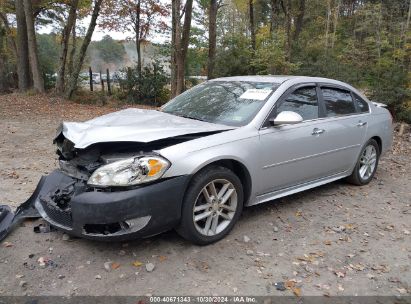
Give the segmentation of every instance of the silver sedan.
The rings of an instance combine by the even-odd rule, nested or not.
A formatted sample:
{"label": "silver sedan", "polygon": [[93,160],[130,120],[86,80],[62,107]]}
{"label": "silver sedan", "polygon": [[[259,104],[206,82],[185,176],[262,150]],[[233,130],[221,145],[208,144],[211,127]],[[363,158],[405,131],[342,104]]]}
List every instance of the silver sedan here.
{"label": "silver sedan", "polygon": [[103,240],[120,240],[149,236],[174,228],[185,238],[197,244],[208,244],[219,240],[229,233],[240,216],[244,207],[269,201],[344,178],[355,185],[364,185],[371,181],[377,169],[380,156],[389,149],[392,142],[392,117],[383,105],[371,102],[360,92],[348,84],[331,79],[290,76],[247,76],[215,79],[201,84],[176,97],[158,111],[150,110],[128,109],[113,113],[82,123],[62,123],[55,138],[61,168],[43,179],[32,198],[32,202],[42,217],[53,225],[71,234],[87,238]]}

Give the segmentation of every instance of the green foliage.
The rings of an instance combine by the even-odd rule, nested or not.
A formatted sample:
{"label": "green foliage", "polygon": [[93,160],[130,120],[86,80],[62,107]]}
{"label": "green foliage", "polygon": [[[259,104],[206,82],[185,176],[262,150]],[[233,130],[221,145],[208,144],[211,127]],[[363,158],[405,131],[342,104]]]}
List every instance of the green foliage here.
{"label": "green foliage", "polygon": [[251,68],[250,70],[252,56],[252,52],[250,49],[250,42],[248,38],[241,34],[238,34],[228,37],[222,42],[222,46],[217,50],[217,54],[215,70],[216,75],[220,77],[236,75],[246,75],[251,73]]}
{"label": "green foliage", "polygon": [[122,61],[126,53],[123,43],[122,45],[119,41],[114,40],[111,36],[105,35],[102,40],[92,43],[91,48],[97,49],[98,54],[105,63],[118,63]]}
{"label": "green foliage", "polygon": [[[296,25],[296,17],[299,11],[298,0],[291,0],[291,14],[294,21],[291,25],[291,45],[290,60],[286,57],[287,36],[284,10],[280,5],[273,20],[269,9],[271,0],[254,0],[257,38],[257,49],[252,51],[247,12],[247,1],[239,0],[232,0],[223,8],[218,21],[220,31],[217,52],[216,72],[218,76],[225,76],[255,74],[294,74],[332,78],[349,83],[363,90],[370,99],[388,104],[395,118],[410,121],[411,81],[410,77],[411,49],[411,29],[406,30],[409,1],[398,0],[378,2],[371,0],[362,1],[356,0],[351,1],[315,0],[305,1],[304,22],[298,40],[293,36]],[[327,4],[331,6],[327,17]]]}
{"label": "green foliage", "polygon": [[58,42],[58,36],[54,34],[41,34],[37,35],[38,57],[39,55],[40,68],[43,74],[45,86],[46,89],[50,89],[55,86],[57,69],[59,56],[59,52],[60,46]]}
{"label": "green foliage", "polygon": [[169,90],[166,87],[168,80],[163,68],[158,62],[154,62],[150,68],[145,67],[142,72],[141,78],[139,78],[137,66],[130,68],[123,69],[117,77],[119,81],[120,89],[118,95],[119,98],[130,102],[141,104],[145,104],[153,106],[159,106],[169,100],[170,94]]}

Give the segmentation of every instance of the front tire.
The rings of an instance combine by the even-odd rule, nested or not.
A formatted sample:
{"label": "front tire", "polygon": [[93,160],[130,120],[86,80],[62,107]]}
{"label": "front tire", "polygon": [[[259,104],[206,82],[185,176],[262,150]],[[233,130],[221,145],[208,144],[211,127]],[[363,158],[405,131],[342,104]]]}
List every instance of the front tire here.
{"label": "front tire", "polygon": [[359,186],[368,184],[372,179],[377,169],[379,160],[380,152],[379,145],[374,139],[370,139],[366,144],[361,151],[360,156],[354,169],[352,174],[346,180],[351,183]]}
{"label": "front tire", "polygon": [[243,208],[243,188],[240,179],[230,170],[224,167],[218,166],[211,166],[204,169],[195,175],[190,183],[184,198],[182,212],[182,218],[179,226],[176,230],[184,238],[198,245],[205,245],[213,243],[222,239],[230,232],[240,216]]}

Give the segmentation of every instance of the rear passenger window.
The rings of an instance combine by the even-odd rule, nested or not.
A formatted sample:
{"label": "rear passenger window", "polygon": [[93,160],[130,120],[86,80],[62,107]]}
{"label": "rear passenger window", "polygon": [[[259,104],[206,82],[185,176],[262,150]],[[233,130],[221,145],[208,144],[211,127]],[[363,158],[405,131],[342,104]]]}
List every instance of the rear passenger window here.
{"label": "rear passenger window", "polygon": [[338,89],[330,88],[322,88],[322,92],[324,100],[326,111],[326,116],[331,116],[346,115],[356,113],[355,106],[351,96],[350,92]]}
{"label": "rear passenger window", "polygon": [[367,102],[360,97],[358,95],[354,94],[355,101],[359,110],[359,112],[363,113],[364,112],[369,112],[369,107]]}
{"label": "rear passenger window", "polygon": [[289,95],[280,105],[277,110],[277,114],[283,111],[292,111],[297,113],[301,115],[304,120],[309,120],[318,118],[318,101],[315,87],[304,87],[298,89]]}

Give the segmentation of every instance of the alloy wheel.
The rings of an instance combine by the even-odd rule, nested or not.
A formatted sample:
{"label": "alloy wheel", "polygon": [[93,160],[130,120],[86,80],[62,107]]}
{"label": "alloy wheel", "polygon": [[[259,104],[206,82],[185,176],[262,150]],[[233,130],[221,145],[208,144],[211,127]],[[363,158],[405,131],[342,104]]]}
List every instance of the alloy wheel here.
{"label": "alloy wheel", "polygon": [[367,180],[371,177],[374,172],[376,166],[377,160],[377,153],[376,148],[372,145],[368,145],[364,150],[362,154],[360,159],[359,174],[362,180]]}
{"label": "alloy wheel", "polygon": [[193,219],[195,227],[199,233],[205,236],[213,236],[218,234],[225,230],[233,219],[237,209],[238,199],[237,192],[233,184],[227,180],[223,179],[216,179],[207,184],[201,191],[197,197],[193,210]]}

